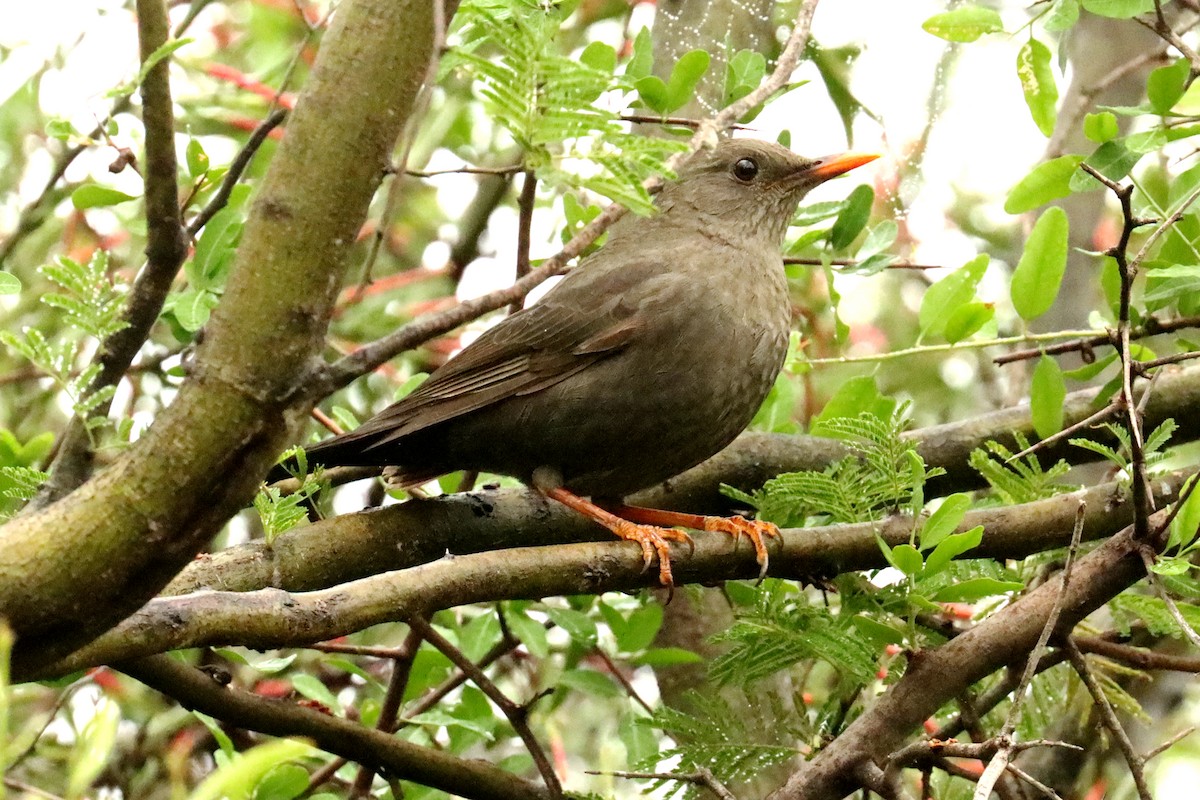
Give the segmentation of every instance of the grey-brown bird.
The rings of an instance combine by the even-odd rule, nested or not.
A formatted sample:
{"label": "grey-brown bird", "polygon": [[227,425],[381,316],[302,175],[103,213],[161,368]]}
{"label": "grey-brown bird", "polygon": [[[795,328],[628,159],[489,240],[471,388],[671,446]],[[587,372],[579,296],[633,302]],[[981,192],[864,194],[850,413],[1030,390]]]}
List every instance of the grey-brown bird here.
{"label": "grey-brown bird", "polygon": [[779,532],[768,523],[623,506],[623,497],[676,475],[720,451],[748,425],[779,374],[787,351],[791,306],[779,247],[799,201],[814,186],[878,157],[857,153],[807,160],[778,145],[756,140],[725,140],[690,160],[656,198],[657,213],[647,217],[627,216],[611,228],[607,243],[563,278],[544,298],[490,328],[410,394],[354,430],[307,448],[308,461],[315,464],[392,466],[403,485],[414,485],[455,470],[471,470],[515,476],[542,493],[594,519],[620,537],[640,543],[647,568],[657,555],[663,585],[673,584],[668,541],[691,541],[677,526],[750,536],[763,570],[768,556],[763,539]]}

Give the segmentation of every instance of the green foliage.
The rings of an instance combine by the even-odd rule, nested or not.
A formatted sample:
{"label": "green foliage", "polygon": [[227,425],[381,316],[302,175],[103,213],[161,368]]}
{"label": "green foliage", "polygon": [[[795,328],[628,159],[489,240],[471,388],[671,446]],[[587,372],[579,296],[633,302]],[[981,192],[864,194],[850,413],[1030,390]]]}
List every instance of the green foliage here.
{"label": "green foliage", "polygon": [[854,630],[850,616],[835,614],[823,606],[808,604],[804,595],[788,591],[783,587],[764,586],[758,593],[758,601],[752,610],[742,613],[728,630],[714,637],[714,641],[730,645],[729,649],[710,662],[709,676],[718,683],[736,685],[744,689],[802,661],[818,659],[830,664],[840,676],[853,683],[867,683],[874,679],[877,668],[877,655]]}
{"label": "green foliage", "polygon": [[922,28],[933,35],[951,42],[973,42],[985,34],[1003,31],[1003,26],[999,13],[993,9],[972,5],[965,5],[952,10],[932,16],[922,24]]}
{"label": "green foliage", "polygon": [[[1124,474],[1130,468],[1131,448],[1131,436],[1124,426],[1106,422],[1100,427],[1119,442],[1116,448],[1085,438],[1073,438],[1068,441],[1073,445],[1092,451],[1113,464]],[[1142,448],[1147,468],[1152,467],[1163,460],[1167,455],[1162,451],[1167,442],[1178,426],[1173,419],[1166,419],[1145,437]]]}
{"label": "green foliage", "polygon": [[[545,182],[555,187],[585,188],[622,203],[640,213],[648,213],[653,205],[641,182],[664,171],[663,158],[684,148],[682,143],[628,133],[616,113],[595,103],[601,95],[621,86],[610,70],[616,59],[611,47],[593,42],[579,59],[560,53],[556,35],[569,9],[562,5],[544,5],[527,0],[506,4],[478,0],[462,4],[455,18],[465,42],[447,54],[442,69],[454,69],[475,81],[484,104],[497,122],[504,126],[524,151],[525,163]],[[707,54],[696,52],[683,55],[667,83],[648,75],[636,79],[633,86],[659,108],[676,108],[686,102],[707,66]],[[588,176],[561,167],[562,158],[587,158],[599,171]]]}
{"label": "green foliage", "polygon": [[[748,693],[735,705],[718,695],[693,692],[685,698],[692,714],[663,706],[643,725],[659,729],[677,743],[637,763],[635,769],[648,771],[655,770],[660,762],[678,760],[671,770],[678,773],[692,772],[702,767],[708,768],[723,785],[733,786],[753,780],[765,770],[793,759],[797,754],[795,742],[811,738],[796,710],[804,705],[800,696],[786,702],[774,693]],[[664,797],[699,798],[702,790],[695,785],[662,780],[654,783],[651,789],[664,791]]]}
{"label": "green foliage", "polygon": [[63,290],[42,294],[41,302],[60,313],[61,322],[69,329],[51,339],[38,328],[26,327],[20,336],[10,331],[0,331],[0,341],[48,375],[71,400],[74,413],[85,420],[89,433],[104,424],[104,416],[91,414],[113,396],[115,385],[92,391],[92,385],[102,369],[94,360],[81,369],[76,367],[88,339],[103,340],[128,325],[121,317],[124,301],[124,287],[118,285],[109,274],[107,252],[98,249],[86,265],[62,256],[39,269],[40,273]]}
{"label": "green foliage", "polygon": [[322,467],[317,467],[312,474],[308,474],[305,453],[302,447],[296,446],[284,452],[280,460],[292,471],[292,462],[296,464],[293,474],[301,483],[298,489],[284,495],[278,487],[262,486],[254,499],[254,507],[261,521],[265,540],[268,545],[280,534],[295,527],[308,516],[310,509],[316,508],[320,498],[328,495],[329,483]]}
{"label": "green foliage", "polygon": [[[923,297],[918,318],[922,336],[942,337],[953,343],[965,338],[979,329],[987,319],[972,319],[975,306],[982,305],[975,303],[977,288],[988,267],[990,259],[987,254],[980,254],[927,289]],[[987,320],[994,313],[994,309],[988,305]]]}
{"label": "green foliage", "polygon": [[1011,294],[1013,305],[1023,319],[1030,320],[1042,315],[1052,306],[1057,297],[1066,266],[1068,247],[1068,220],[1065,212],[1059,207],[1051,207],[1041,215],[1028,236],[1022,255],[1012,277]]}
{"label": "green foliage", "polygon": [[926,479],[944,472],[938,468],[928,470],[911,440],[902,438],[904,408],[883,419],[866,411],[853,416],[821,420],[812,433],[838,439],[844,442],[855,455],[839,460],[824,470],[786,473],[768,481],[760,491],[739,498],[751,503],[759,510],[759,516],[783,527],[803,525],[808,521],[851,522],[878,519],[919,499]]}
{"label": "green foliage", "polygon": [[1021,83],[1026,103],[1033,119],[1039,130],[1046,136],[1053,134],[1056,118],[1057,88],[1051,68],[1051,53],[1046,45],[1035,39],[1031,39],[1023,45],[1018,54],[1017,65],[1017,73]]}
{"label": "green foliage", "polygon": [[[1056,483],[1071,469],[1065,460],[1060,460],[1047,470],[1043,469],[1036,454],[1029,454],[1020,459],[1014,459],[1015,454],[1002,444],[990,440],[985,449],[976,449],[970,454],[969,463],[987,482],[994,493],[1004,503],[1013,505],[1031,502],[1074,490],[1076,488]],[[1020,453],[1031,445],[1028,440],[1020,431],[1013,433]]]}

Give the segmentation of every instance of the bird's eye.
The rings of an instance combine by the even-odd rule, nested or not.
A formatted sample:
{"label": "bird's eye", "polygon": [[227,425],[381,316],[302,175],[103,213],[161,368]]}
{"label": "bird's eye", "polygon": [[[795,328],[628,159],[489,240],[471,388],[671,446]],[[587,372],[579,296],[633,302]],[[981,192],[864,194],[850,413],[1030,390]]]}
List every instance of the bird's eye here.
{"label": "bird's eye", "polygon": [[732,171],[733,175],[740,181],[748,183],[756,177],[759,171],[759,167],[755,160],[751,158],[741,158],[733,166]]}

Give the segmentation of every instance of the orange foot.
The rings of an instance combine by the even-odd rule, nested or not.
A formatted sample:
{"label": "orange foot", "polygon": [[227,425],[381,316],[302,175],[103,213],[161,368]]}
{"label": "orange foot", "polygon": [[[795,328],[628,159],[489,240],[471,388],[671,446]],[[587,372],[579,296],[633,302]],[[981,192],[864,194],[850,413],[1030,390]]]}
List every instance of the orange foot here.
{"label": "orange foot", "polygon": [[662,585],[673,589],[674,584],[671,566],[669,545],[670,541],[684,542],[694,550],[694,542],[688,534],[681,530],[631,522],[617,517],[611,525],[605,521],[600,521],[620,538],[638,543],[642,549],[644,564],[643,572],[650,569],[656,555],[659,563],[659,580]]}
{"label": "orange foot", "polygon": [[673,590],[673,577],[671,567],[669,541],[684,542],[694,549],[694,543],[689,535],[683,531],[650,523],[646,524],[623,518],[561,487],[539,487],[538,490],[548,497],[559,502],[599,523],[622,539],[638,543],[642,549],[644,570],[648,570],[657,556],[659,563],[659,578],[662,585]]}
{"label": "orange foot", "polygon": [[736,543],[744,534],[753,543],[760,570],[759,580],[766,576],[769,560],[765,538],[780,538],[780,530],[772,523],[746,519],[740,516],[728,517],[710,516],[627,505],[611,506],[611,511],[620,517],[638,523],[665,526],[680,526],[698,530],[720,532],[733,536]]}
{"label": "orange foot", "polygon": [[754,520],[748,520],[741,516],[726,517],[706,516],[703,520],[703,530],[726,533],[733,536],[736,543],[744,534],[754,544],[756,560],[760,568],[759,575],[760,582],[766,576],[769,562],[769,558],[764,537],[780,538],[781,534],[777,526],[769,522]]}

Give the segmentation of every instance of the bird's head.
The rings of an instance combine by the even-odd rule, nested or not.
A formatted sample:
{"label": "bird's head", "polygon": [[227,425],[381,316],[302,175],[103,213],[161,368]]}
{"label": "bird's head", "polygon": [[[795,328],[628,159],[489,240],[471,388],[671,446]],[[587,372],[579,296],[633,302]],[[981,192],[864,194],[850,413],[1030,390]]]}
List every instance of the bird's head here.
{"label": "bird's head", "polygon": [[716,225],[756,237],[763,236],[776,247],[780,243],[799,202],[811,189],[827,180],[878,158],[876,154],[847,153],[812,159],[802,157],[777,144],[760,140],[726,139],[709,150],[699,152],[680,170],[679,179],[664,188],[658,200],[659,208],[667,213],[698,214],[703,225]]}

